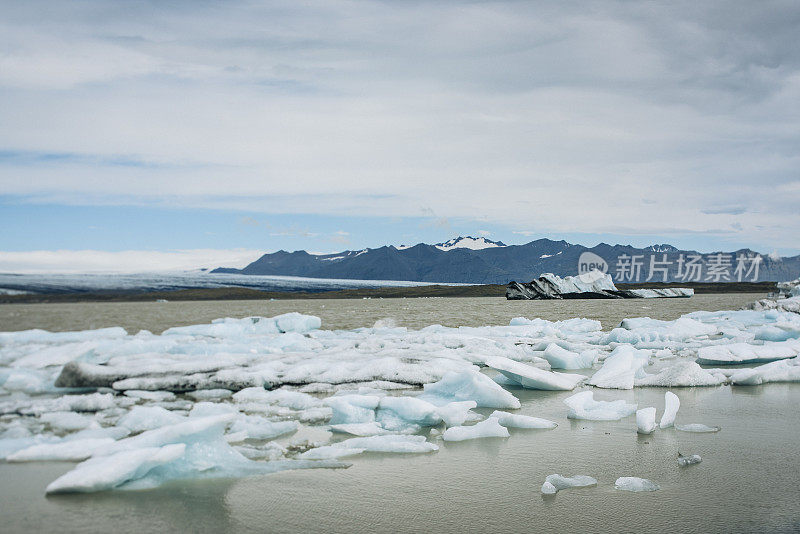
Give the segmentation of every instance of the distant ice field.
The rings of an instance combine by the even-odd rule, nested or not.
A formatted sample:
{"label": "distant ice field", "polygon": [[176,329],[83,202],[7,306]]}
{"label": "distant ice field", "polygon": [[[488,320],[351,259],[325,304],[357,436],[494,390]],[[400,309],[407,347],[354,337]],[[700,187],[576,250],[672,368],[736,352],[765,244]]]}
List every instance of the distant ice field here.
{"label": "distant ice field", "polygon": [[[0,273],[0,294],[39,293],[64,293],[106,291],[163,291],[185,289],[205,289],[229,287],[238,287],[269,291],[325,291],[347,289],[387,287],[408,287],[434,285],[427,282],[376,280],[326,279],[283,276],[216,274],[201,272],[152,272],[154,273],[112,274],[26,274]],[[446,285],[466,285],[460,284],[442,283]]]}

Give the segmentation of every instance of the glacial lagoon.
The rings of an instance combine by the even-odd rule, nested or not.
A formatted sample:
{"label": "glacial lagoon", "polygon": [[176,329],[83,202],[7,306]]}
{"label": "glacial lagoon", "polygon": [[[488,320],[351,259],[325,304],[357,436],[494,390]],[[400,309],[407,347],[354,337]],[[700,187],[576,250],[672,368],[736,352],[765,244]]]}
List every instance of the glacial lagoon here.
{"label": "glacial lagoon", "polygon": [[[510,437],[448,442],[427,427],[418,432],[440,448],[427,454],[392,454],[369,452],[341,459],[349,468],[289,470],[266,475],[170,481],[152,489],[44,496],[47,485],[76,466],[74,462],[0,463],[4,529],[10,532],[55,530],[88,532],[162,529],[202,532],[310,532],[483,531],[514,532],[543,529],[563,531],[627,531],[718,532],[793,531],[800,527],[800,514],[796,509],[798,460],[795,453],[799,416],[793,408],[800,399],[796,383],[772,383],[759,386],[639,387],[629,390],[578,387],[573,391],[540,391],[505,385],[505,389],[521,402],[515,413],[548,419],[559,424],[554,430],[510,429]],[[59,332],[121,325],[131,334],[145,327],[156,334],[170,327],[207,323],[218,317],[274,316],[294,311],[321,317],[323,329],[349,329],[379,325],[417,329],[433,324],[448,326],[508,325],[513,317],[541,318],[552,321],[581,317],[600,321],[606,334],[624,318],[645,316],[669,321],[696,310],[737,309],[761,295],[703,295],[672,301],[609,301],[509,302],[499,299],[426,299],[410,300],[228,302],[19,305],[0,307],[0,331],[37,327]],[[721,428],[717,433],[694,433],[666,427],[648,435],[638,434],[633,415],[613,422],[568,419],[565,398],[589,389],[597,400],[622,400],[640,407],[653,406],[661,417],[665,391],[672,391],[681,399],[676,424],[699,423]],[[322,422],[300,425],[297,431],[272,440],[282,446],[337,441],[353,436],[332,435]],[[539,491],[547,475],[589,475],[599,482],[593,487],[567,489],[549,497]],[[614,490],[615,479],[625,476],[643,477],[659,484],[658,492],[632,493]],[[678,466],[678,455],[700,454],[701,464]],[[473,411],[486,418],[495,409],[478,407]],[[599,365],[593,369],[563,371],[592,375]],[[653,367],[671,365],[669,357]],[[7,415],[1,421],[7,425],[14,417]]]}

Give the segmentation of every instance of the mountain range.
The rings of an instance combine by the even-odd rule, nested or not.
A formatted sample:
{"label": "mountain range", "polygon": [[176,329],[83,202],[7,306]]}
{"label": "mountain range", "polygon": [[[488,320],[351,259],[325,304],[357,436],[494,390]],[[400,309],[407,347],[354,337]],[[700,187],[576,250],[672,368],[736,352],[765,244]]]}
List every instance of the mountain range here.
{"label": "mountain range", "polygon": [[592,248],[543,238],[520,245],[509,245],[482,237],[465,236],[432,245],[422,243],[411,246],[386,246],[328,254],[314,254],[303,251],[280,251],[264,255],[242,269],[218,268],[211,272],[259,275],[273,275],[366,280],[396,280],[430,282],[484,284],[531,280],[546,272],[564,276],[579,274],[594,268],[610,273],[616,282],[666,281],[671,282],[702,281],[720,282],[733,281],[786,281],[800,277],[800,256],[782,257],[760,254],[747,248],[729,252],[700,253],[690,250],[681,250],[669,244],[658,244],[643,248],[601,243]]}

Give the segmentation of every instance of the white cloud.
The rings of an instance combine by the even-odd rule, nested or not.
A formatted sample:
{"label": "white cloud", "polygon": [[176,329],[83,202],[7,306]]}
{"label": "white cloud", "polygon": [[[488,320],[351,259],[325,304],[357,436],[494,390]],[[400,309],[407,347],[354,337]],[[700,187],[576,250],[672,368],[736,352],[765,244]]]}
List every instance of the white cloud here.
{"label": "white cloud", "polygon": [[402,217],[418,215],[422,204],[442,229],[455,219],[473,219],[548,232],[609,232],[656,222],[695,234],[741,225],[736,235],[772,246],[796,246],[800,131],[800,41],[796,39],[797,4],[630,3],[609,0],[583,3],[457,2],[418,3],[380,2],[155,3],[146,9],[125,3],[18,2],[5,7],[0,27],[0,81],[4,105],[0,110],[0,150],[82,156],[22,164],[0,162],[0,190],[7,194],[82,204],[141,204],[289,213]]}
{"label": "white cloud", "polygon": [[193,270],[200,268],[232,267],[241,268],[260,257],[265,251],[238,249],[224,250],[206,249],[164,251],[132,250],[114,252],[91,250],[82,250],[30,251],[18,252],[0,251],[0,272],[17,273],[127,273]]}

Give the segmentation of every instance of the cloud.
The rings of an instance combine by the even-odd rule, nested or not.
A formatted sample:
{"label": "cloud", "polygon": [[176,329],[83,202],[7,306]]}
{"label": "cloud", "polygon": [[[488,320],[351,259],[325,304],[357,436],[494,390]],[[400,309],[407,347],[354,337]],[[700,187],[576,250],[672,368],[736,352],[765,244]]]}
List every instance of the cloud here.
{"label": "cloud", "polygon": [[478,230],[478,234],[485,237],[491,236],[492,232],[487,230]]}
{"label": "cloud", "polygon": [[740,215],[746,212],[747,208],[743,206],[734,206],[730,207],[708,208],[701,209],[701,213],[708,214],[721,214]]}
{"label": "cloud", "polygon": [[222,266],[240,268],[250,263],[262,255],[264,251],[241,249],[222,250],[208,249],[166,251],[132,250],[113,252],[93,250],[59,250],[49,251],[43,250],[18,252],[0,251],[0,272],[23,273],[121,273],[193,270],[203,267],[214,268]]}
{"label": "cloud", "polygon": [[738,215],[742,239],[769,242],[769,246],[796,246],[800,129],[800,41],[795,37],[800,5],[791,2],[645,3],[599,0],[588,9],[582,3],[458,2],[332,2],[112,3],[88,0],[79,3],[17,2],[5,6],[0,26],[0,124],[0,190],[29,202],[56,201],[75,204],[168,206],[275,213],[408,217],[424,214],[434,227],[449,229],[451,220],[472,220],[537,230],[536,234],[571,232],[604,233],[654,220],[697,234],[719,232],[719,215]]}

